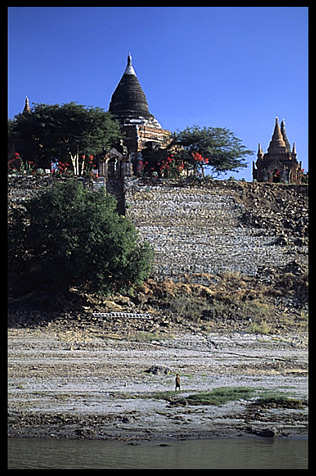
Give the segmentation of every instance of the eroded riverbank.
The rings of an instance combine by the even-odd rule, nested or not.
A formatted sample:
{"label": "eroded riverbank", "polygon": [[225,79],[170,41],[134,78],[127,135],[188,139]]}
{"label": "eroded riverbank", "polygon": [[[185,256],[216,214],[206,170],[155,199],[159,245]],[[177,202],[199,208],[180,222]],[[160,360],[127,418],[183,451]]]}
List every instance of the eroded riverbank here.
{"label": "eroded riverbank", "polygon": [[[210,333],[196,331],[153,337],[147,339],[143,336],[113,335],[91,328],[73,330],[54,322],[47,326],[10,328],[8,336],[9,386],[8,394],[9,408],[9,436],[141,440],[158,440],[190,438],[237,437],[252,436],[268,429],[280,437],[307,436],[307,333],[270,335],[248,334],[244,332]],[[190,395],[222,388],[245,387],[253,390],[252,396],[246,399],[231,400],[224,404],[194,405],[185,400]],[[174,389],[174,375],[180,373],[182,389],[178,403],[169,398]]]}

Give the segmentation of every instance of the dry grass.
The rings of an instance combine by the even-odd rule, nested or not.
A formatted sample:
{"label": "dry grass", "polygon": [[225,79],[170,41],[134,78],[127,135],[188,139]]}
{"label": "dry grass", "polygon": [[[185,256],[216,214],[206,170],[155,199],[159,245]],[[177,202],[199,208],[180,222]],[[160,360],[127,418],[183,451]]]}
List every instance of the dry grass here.
{"label": "dry grass", "polygon": [[292,296],[295,291],[295,283],[298,284],[298,289],[306,293],[307,277],[302,275],[298,276],[292,273],[279,274],[276,284],[269,285],[259,280],[236,273],[226,272],[218,276],[204,273],[198,276],[183,275],[177,283],[169,279],[160,283],[150,278],[138,291],[143,302],[185,319],[189,319],[194,321],[207,320],[214,323],[222,321],[229,322],[243,322],[249,332],[253,332],[266,334],[273,331],[274,327],[278,324],[299,326],[301,329],[306,325],[307,319],[300,319],[288,312],[284,314],[277,304],[280,297]]}

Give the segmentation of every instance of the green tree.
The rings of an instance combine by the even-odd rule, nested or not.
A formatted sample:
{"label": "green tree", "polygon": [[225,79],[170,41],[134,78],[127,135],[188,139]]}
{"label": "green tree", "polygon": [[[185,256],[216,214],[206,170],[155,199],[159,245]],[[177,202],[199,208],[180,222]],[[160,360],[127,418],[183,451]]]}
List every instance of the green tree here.
{"label": "green tree", "polygon": [[83,155],[96,155],[102,153],[117,143],[122,137],[119,124],[113,120],[111,114],[96,107],[87,107],[71,102],[61,105],[34,104],[30,114],[18,114],[10,125],[9,130],[9,142],[13,143],[17,152],[21,154],[23,158],[34,161],[36,165],[49,164],[52,159],[56,158],[62,161],[71,161],[75,175],[79,175],[83,169]]}
{"label": "green tree", "polygon": [[238,169],[247,167],[245,160],[246,155],[253,155],[253,151],[246,149],[241,140],[236,137],[233,132],[225,128],[202,127],[196,126],[187,127],[182,131],[175,132],[172,137],[172,141],[167,148],[172,151],[177,161],[182,160],[186,169],[191,169],[195,170],[199,163],[196,159],[196,154],[200,154],[205,159],[211,175],[217,175],[231,171],[238,171]]}
{"label": "green tree", "polygon": [[24,280],[33,280],[34,290],[43,283],[52,284],[65,291],[72,285],[95,292],[105,293],[126,291],[142,283],[150,274],[153,257],[153,250],[147,242],[139,242],[137,229],[129,220],[115,211],[117,201],[102,189],[98,191],[88,190],[74,178],[65,182],[58,182],[24,204],[26,209],[15,209],[9,228],[9,265],[12,273],[20,274]]}

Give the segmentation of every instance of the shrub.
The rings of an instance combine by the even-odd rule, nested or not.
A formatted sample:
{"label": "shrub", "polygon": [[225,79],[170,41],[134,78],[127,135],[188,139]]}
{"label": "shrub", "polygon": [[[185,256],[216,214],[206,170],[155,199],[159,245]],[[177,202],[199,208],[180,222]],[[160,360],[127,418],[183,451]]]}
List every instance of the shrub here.
{"label": "shrub", "polygon": [[29,201],[25,203],[25,209],[15,209],[9,228],[9,265],[12,272],[21,274],[24,280],[32,280],[37,287],[46,282],[65,290],[72,286],[80,287],[89,291],[105,293],[126,291],[143,282],[150,274],[153,257],[153,250],[147,242],[139,243],[137,230],[129,220],[115,211],[117,201],[102,189],[97,192],[84,188],[82,184],[73,179],[66,182],[57,183]]}

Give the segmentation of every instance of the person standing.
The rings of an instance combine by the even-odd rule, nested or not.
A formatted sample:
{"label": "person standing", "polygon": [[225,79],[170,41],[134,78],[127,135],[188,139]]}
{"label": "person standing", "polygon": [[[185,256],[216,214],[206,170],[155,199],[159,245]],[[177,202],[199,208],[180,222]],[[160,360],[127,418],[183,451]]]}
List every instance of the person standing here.
{"label": "person standing", "polygon": [[180,384],[180,378],[178,373],[177,372],[175,379],[175,390],[176,392],[178,388],[180,392],[181,391]]}

